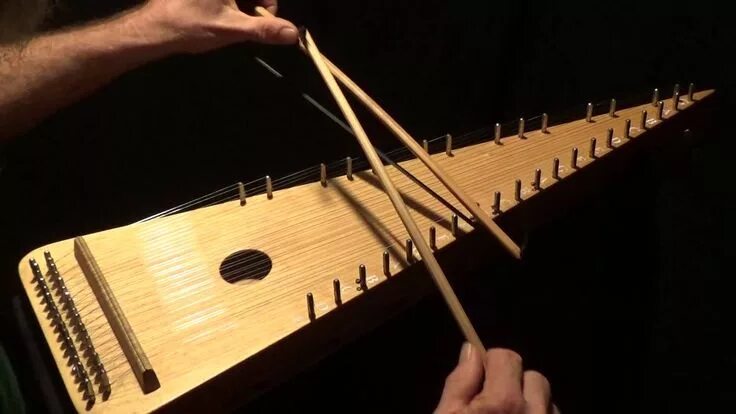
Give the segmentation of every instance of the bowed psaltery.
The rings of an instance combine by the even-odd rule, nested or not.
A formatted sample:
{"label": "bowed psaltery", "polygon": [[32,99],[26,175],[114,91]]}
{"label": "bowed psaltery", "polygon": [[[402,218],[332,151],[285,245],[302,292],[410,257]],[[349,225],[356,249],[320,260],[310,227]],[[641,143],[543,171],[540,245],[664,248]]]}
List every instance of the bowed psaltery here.
{"label": "bowed psaltery", "polygon": [[[471,233],[484,232],[498,241],[482,248],[521,258],[522,250],[502,227],[529,229],[547,217],[540,205],[560,207],[596,185],[594,180],[625,166],[627,159],[673,140],[674,131],[682,131],[712,90],[696,91],[692,84],[685,94],[676,86],[671,98],[660,100],[657,90],[651,102],[619,109],[615,100],[581,110],[579,119],[552,125],[547,113],[534,119],[520,119],[511,132],[501,125],[456,138],[450,135],[419,143],[341,70],[320,53],[310,34],[303,30],[299,47],[311,58],[333,96],[366,157],[325,164],[276,180],[269,177],[249,183],[239,183],[136,223],[43,246],[29,253],[18,266],[21,280],[73,405],[80,411],[145,412],[186,407],[206,399],[206,408],[225,408],[265,390],[287,374],[336,348],[341,342],[374,325],[418,294],[415,281],[432,279],[466,338],[477,347],[484,348],[435,255],[450,249]],[[344,95],[340,84],[372,112],[403,144],[402,149],[384,154],[374,148]],[[428,272],[412,272],[421,262]]]}

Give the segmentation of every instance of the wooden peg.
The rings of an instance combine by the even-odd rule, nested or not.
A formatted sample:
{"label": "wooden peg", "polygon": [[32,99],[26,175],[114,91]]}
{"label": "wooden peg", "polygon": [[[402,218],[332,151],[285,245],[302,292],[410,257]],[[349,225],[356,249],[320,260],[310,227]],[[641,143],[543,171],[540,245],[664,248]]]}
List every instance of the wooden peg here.
{"label": "wooden peg", "polygon": [[313,295],[310,291],[310,293],[307,293],[306,297],[308,314],[310,321],[314,321],[316,318],[315,307]]}
{"label": "wooden peg", "polygon": [[336,278],[336,279],[333,280],[333,291],[335,303],[337,306],[342,305],[341,290],[341,285],[340,280]]}
{"label": "wooden peg", "polygon": [[534,178],[533,184],[532,186],[535,191],[540,191],[541,189],[541,169],[536,168]]}
{"label": "wooden peg", "polygon": [[244,185],[241,181],[238,184],[240,203],[241,207],[246,205],[246,193]]}
{"label": "wooden peg", "polygon": [[499,215],[501,212],[501,193],[497,190],[494,194],[494,200],[492,208],[492,214],[495,215]]}

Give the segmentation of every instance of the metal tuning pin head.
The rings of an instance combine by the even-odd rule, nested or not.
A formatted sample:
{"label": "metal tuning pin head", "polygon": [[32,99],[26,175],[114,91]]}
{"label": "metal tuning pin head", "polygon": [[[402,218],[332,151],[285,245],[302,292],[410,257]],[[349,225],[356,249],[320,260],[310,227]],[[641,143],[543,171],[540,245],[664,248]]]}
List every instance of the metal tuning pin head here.
{"label": "metal tuning pin head", "polygon": [[558,180],[560,179],[559,172],[559,166],[560,162],[558,158],[554,158],[553,160],[552,175],[554,179]]}
{"label": "metal tuning pin head", "polygon": [[425,152],[429,153],[429,144],[428,140],[424,139],[423,141],[422,139],[422,145]]}
{"label": "metal tuning pin head", "polygon": [[607,133],[606,144],[609,149],[613,149],[614,148],[613,139],[614,135],[614,131],[613,128],[609,128],[607,131]]}
{"label": "metal tuning pin head", "polygon": [[592,137],[590,141],[589,156],[589,158],[594,159],[596,158],[597,141],[596,138]]}
{"label": "metal tuning pin head", "polygon": [[494,201],[492,207],[492,214],[495,215],[499,215],[501,212],[501,193],[497,190],[494,194]]}
{"label": "metal tuning pin head", "polygon": [[451,232],[454,237],[458,237],[458,217],[456,214],[452,214],[451,219]]}
{"label": "metal tuning pin head", "polygon": [[327,168],[326,164],[322,163],[320,165],[320,182],[323,187],[327,187]]}
{"label": "metal tuning pin head", "polygon": [[679,109],[680,96],[679,87],[680,86],[676,85],[675,92],[673,95],[672,100],[672,106],[674,111],[678,111]]}
{"label": "metal tuning pin head", "polygon": [[646,110],[642,110],[641,114],[640,125],[640,129],[642,130],[646,130],[647,128],[647,123],[648,115]]}
{"label": "metal tuning pin head", "polygon": [[333,291],[335,303],[337,306],[342,305],[341,290],[341,285],[340,280],[336,278],[336,279],[333,280]]}
{"label": "metal tuning pin head", "polygon": [[676,95],[680,95],[681,91],[680,89],[680,85],[679,84],[675,84],[673,88],[673,96]]}
{"label": "metal tuning pin head", "polygon": [[545,134],[549,133],[548,132],[548,124],[549,118],[547,113],[543,113],[542,115],[541,128],[541,132]]}
{"label": "metal tuning pin head", "polygon": [[632,120],[628,119],[625,121],[624,130],[624,138],[629,139],[631,138],[630,129],[631,131],[631,121]]}
{"label": "metal tuning pin head", "polygon": [[272,199],[273,197],[273,187],[272,180],[270,176],[267,176],[265,177],[266,181],[266,187],[267,197],[268,199]]}
{"label": "metal tuning pin head", "polygon": [[609,112],[609,117],[613,118],[616,117],[616,107],[617,103],[616,99],[611,99],[610,103]]}
{"label": "metal tuning pin head", "polygon": [[695,87],[694,83],[690,83],[688,89],[688,101],[693,102],[694,102],[694,93]]}
{"label": "metal tuning pin head", "polygon": [[533,184],[533,189],[537,191],[541,191],[541,169],[536,169],[535,172]]}
{"label": "metal tuning pin head", "polygon": [[405,243],[406,251],[406,260],[408,264],[414,263],[414,251],[413,242],[411,239],[407,239]]}
{"label": "metal tuning pin head", "polygon": [[578,149],[579,148],[575,147],[572,149],[571,156],[571,168],[576,169],[578,168],[577,162],[578,156]]}
{"label": "metal tuning pin head", "polygon": [[590,123],[594,121],[592,119],[593,113],[593,105],[592,103],[588,103],[587,105],[586,112],[586,122]]}
{"label": "metal tuning pin head", "polygon": [[657,88],[655,88],[653,92],[651,104],[656,107],[658,102],[659,102],[659,92]]}
{"label": "metal tuning pin head", "polygon": [[495,125],[494,132],[494,140],[495,144],[500,145],[501,143],[501,127],[500,123],[496,123]]}
{"label": "metal tuning pin head", "polygon": [[346,175],[348,179],[349,180],[353,180],[353,161],[351,157],[347,157],[346,160]]}
{"label": "metal tuning pin head", "polygon": [[453,138],[451,134],[447,134],[446,137],[446,155],[448,156],[452,156],[453,140]]}
{"label": "metal tuning pin head", "polygon": [[365,265],[361,264],[359,267],[359,279],[360,288],[364,291],[368,290],[367,281],[367,271]]}
{"label": "metal tuning pin head", "polygon": [[431,249],[435,250],[437,249],[436,238],[436,228],[432,225],[429,229],[429,244]]}
{"label": "metal tuning pin head", "polygon": [[522,197],[521,192],[522,184],[520,179],[517,179],[515,182],[515,199],[517,202],[521,202],[522,201]]}
{"label": "metal tuning pin head", "polygon": [[664,103],[663,101],[659,101],[657,105],[657,120],[662,121],[663,119],[664,107]]}
{"label": "metal tuning pin head", "polygon": [[384,275],[388,277],[391,276],[390,263],[390,255],[388,251],[384,251],[383,254],[382,258],[383,270]]}
{"label": "metal tuning pin head", "polygon": [[246,194],[244,185],[241,181],[238,184],[240,203],[241,207],[246,205]]}
{"label": "metal tuning pin head", "polygon": [[306,297],[308,313],[308,318],[309,316],[310,321],[314,321],[316,318],[315,307],[313,295],[310,291],[310,293],[307,293]]}
{"label": "metal tuning pin head", "polygon": [[521,139],[525,139],[524,133],[525,131],[525,122],[524,118],[520,118],[519,120],[518,131],[518,137]]}

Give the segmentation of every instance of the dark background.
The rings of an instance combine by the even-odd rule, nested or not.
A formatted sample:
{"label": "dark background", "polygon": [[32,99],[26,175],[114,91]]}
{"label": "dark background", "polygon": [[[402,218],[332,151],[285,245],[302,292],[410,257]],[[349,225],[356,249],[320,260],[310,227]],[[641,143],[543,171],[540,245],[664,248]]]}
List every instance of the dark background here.
{"label": "dark background", "polygon": [[[674,162],[653,158],[635,165],[599,197],[582,202],[565,217],[529,234],[529,255],[523,263],[497,262],[480,265],[458,289],[487,346],[509,346],[522,353],[526,364],[545,373],[551,380],[556,400],[564,413],[613,412],[699,412],[736,403],[731,372],[736,368],[730,331],[733,310],[725,279],[734,274],[726,268],[733,244],[730,123],[734,32],[731,15],[709,3],[601,2],[578,5],[524,1],[462,2],[412,0],[355,2],[323,1],[282,1],[281,15],[309,28],[325,53],[419,138],[466,132],[501,121],[548,112],[552,117],[578,107],[582,118],[585,102],[645,95],[656,86],[668,97],[675,83],[718,88],[718,105],[708,126],[695,131],[696,143]],[[292,48],[239,45],[204,55],[171,57],[131,72],[82,102],[64,110],[6,148],[0,186],[2,201],[2,340],[15,362],[25,394],[34,396],[34,373],[30,372],[10,314],[9,297],[20,292],[15,269],[19,258],[30,249],[53,241],[129,223],[234,182],[270,175],[277,177],[326,161],[359,154],[357,146],[338,128],[303,101],[288,84],[277,80],[252,60],[257,55],[274,65],[305,91],[333,107],[310,63]],[[444,377],[453,368],[462,339],[438,295],[430,297],[244,408],[257,412],[321,410],[429,412],[438,400]],[[135,2],[71,0],[57,8],[50,28],[106,16]],[[386,133],[376,133],[373,140],[384,150],[397,147]],[[29,407],[43,412],[43,403],[29,398]]]}

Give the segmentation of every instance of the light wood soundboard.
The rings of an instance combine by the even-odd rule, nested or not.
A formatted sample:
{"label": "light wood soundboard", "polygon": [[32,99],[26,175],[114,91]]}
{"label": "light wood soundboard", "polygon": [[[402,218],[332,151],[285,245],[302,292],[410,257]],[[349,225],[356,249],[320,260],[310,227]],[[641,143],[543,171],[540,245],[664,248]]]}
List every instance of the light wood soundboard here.
{"label": "light wood soundboard", "polygon": [[[173,407],[208,384],[229,396],[218,402],[212,393],[201,397],[225,408],[232,396],[258,392],[268,385],[258,377],[278,372],[279,357],[272,350],[298,347],[289,352],[298,354],[309,347],[309,330],[318,330],[322,320],[343,312],[357,312],[358,306],[391,279],[401,279],[405,269],[417,265],[408,263],[405,249],[407,233],[371,171],[356,172],[351,180],[344,176],[330,178],[324,187],[319,181],[274,192],[270,200],[265,194],[249,197],[244,206],[237,200],[83,236],[123,316],[158,380],[144,392],[110,320],[102,308],[75,254],[74,238],[40,247],[23,258],[19,266],[20,278],[74,406],[80,412],[148,412]],[[684,116],[714,91],[695,92],[693,103],[684,95],[676,112],[671,98],[664,101],[663,120],[656,119],[657,109],[650,103],[617,111],[615,117],[604,114],[576,121],[549,127],[548,131],[526,130],[524,137],[506,136],[500,145],[490,141],[431,156],[491,216],[495,192],[501,192],[500,218],[544,193],[554,193],[558,185],[640,141],[646,141],[669,122]],[[49,283],[50,292],[59,309],[63,308],[60,293],[53,287],[44,260],[44,251],[50,252],[110,381],[110,394],[104,398],[92,370],[88,375],[96,393],[94,404],[84,397],[49,312],[28,260],[35,257]],[[450,211],[392,167],[386,167],[426,238],[432,226],[436,227],[436,246],[440,251],[474,228],[461,220],[453,236]],[[248,248],[268,254],[273,267],[264,279],[227,283],[220,275],[220,265],[228,255]],[[461,205],[417,159],[401,162],[402,166],[460,209]],[[236,372],[250,381],[229,385],[217,379]],[[357,283],[359,265],[365,265],[367,291]],[[86,345],[72,332],[82,363],[88,366],[83,350]],[[339,279],[341,305],[335,304],[334,279]],[[648,110],[647,130],[639,129],[642,110]],[[390,276],[384,275],[383,252],[388,251]],[[613,149],[606,146],[607,129],[614,129]],[[532,188],[536,169],[541,171],[540,189]],[[571,150],[578,147],[577,169],[571,166]],[[595,158],[589,156],[591,137],[597,138]],[[553,178],[553,158],[559,158],[559,178]],[[522,182],[520,202],[515,199],[517,178]],[[624,138],[625,120],[631,120],[630,138]],[[70,330],[77,324],[60,310]],[[331,327],[329,334],[338,339],[343,330]],[[313,316],[308,309],[308,293],[314,300]],[[489,244],[488,250],[500,251],[501,246]],[[252,389],[241,386],[252,382]]]}

